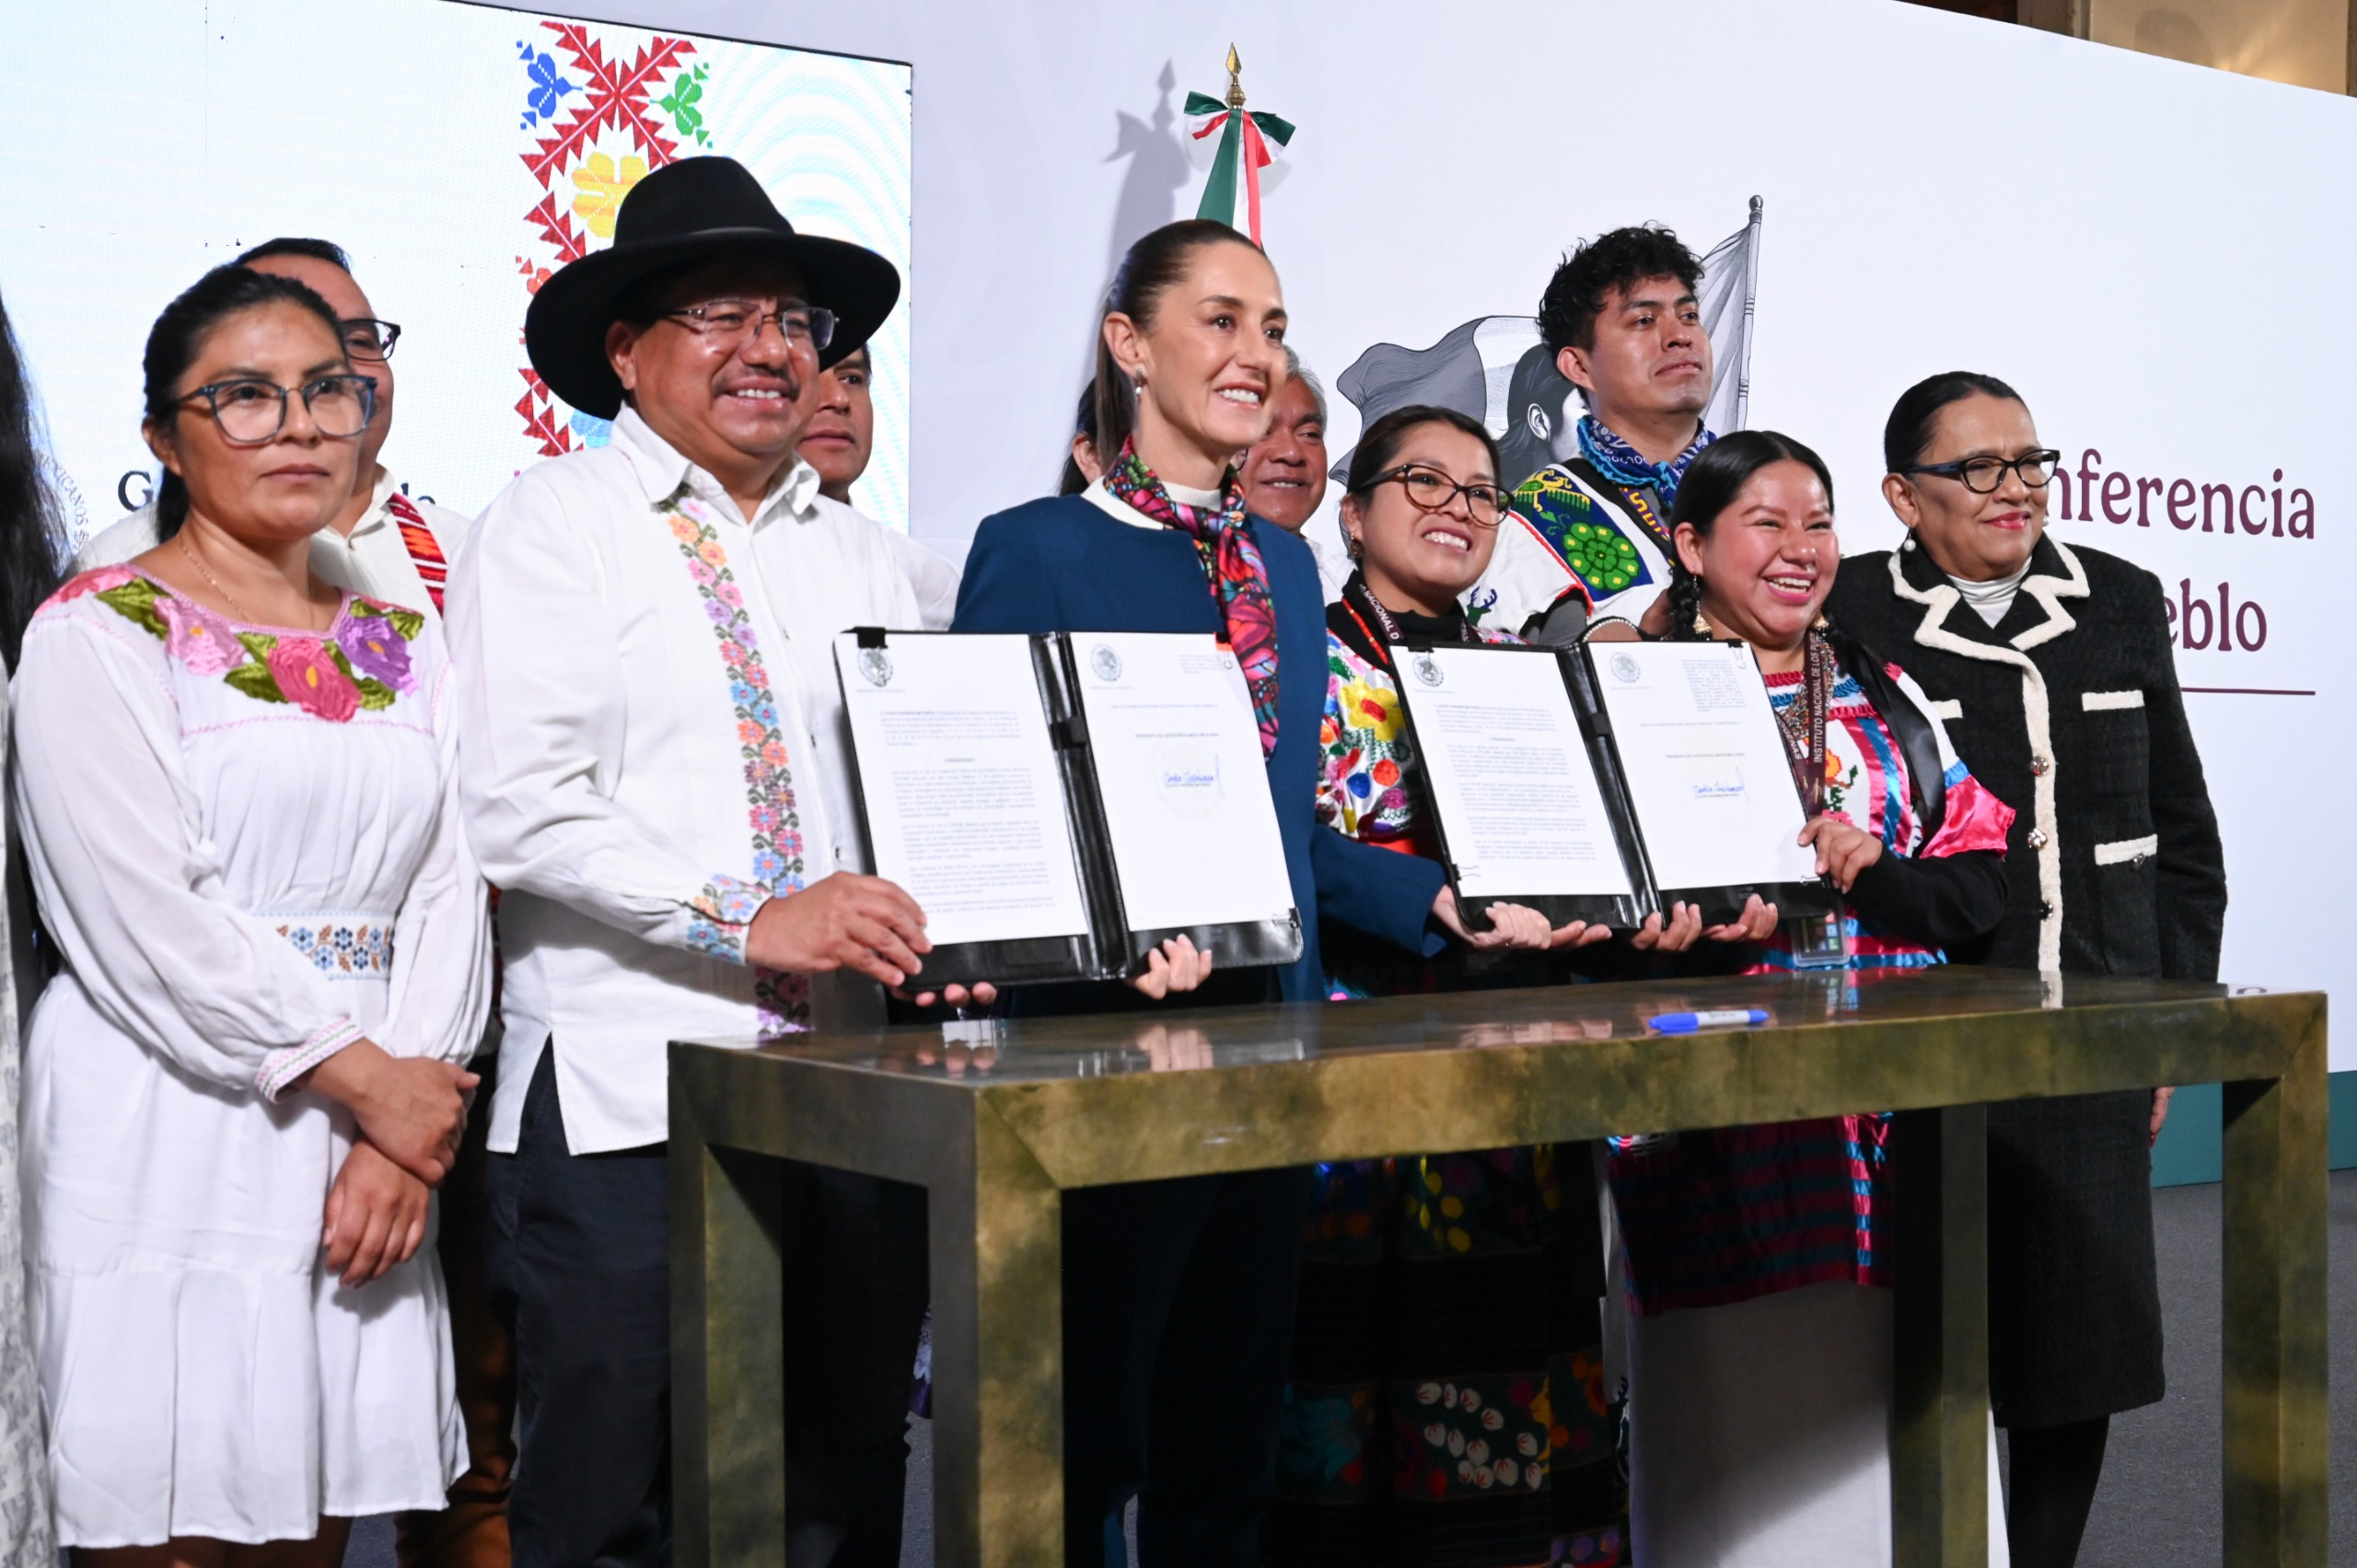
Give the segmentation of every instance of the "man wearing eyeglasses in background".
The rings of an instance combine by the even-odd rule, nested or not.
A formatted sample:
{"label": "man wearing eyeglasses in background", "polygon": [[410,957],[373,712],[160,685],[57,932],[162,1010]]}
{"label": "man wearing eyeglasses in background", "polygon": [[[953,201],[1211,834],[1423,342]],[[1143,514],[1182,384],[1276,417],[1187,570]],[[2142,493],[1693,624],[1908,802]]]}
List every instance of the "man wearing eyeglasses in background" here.
{"label": "man wearing eyeglasses in background", "polygon": [[[340,320],[352,366],[376,385],[373,417],[361,435],[358,482],[347,505],[312,539],[311,566],[326,581],[371,598],[440,618],[447,562],[472,524],[465,515],[409,494],[379,459],[394,422],[395,383],[390,359],[401,328],[381,319],[351,273],[348,256],[339,245],[319,238],[277,238],[246,250],[236,264],[299,282],[321,296]],[[469,1468],[452,1486],[443,1512],[401,1514],[397,1520],[397,1551],[402,1568],[506,1568],[511,1557],[505,1512],[514,1463],[514,1346],[486,1298],[482,1259],[486,1114],[495,1082],[495,1031],[474,1067],[484,1078],[459,1158],[440,1191],[437,1248],[449,1296],[459,1399],[467,1429]],[[85,541],[73,563],[75,573],[128,561],[160,542],[152,502]]]}
{"label": "man wearing eyeglasses in background", "polygon": [[[410,494],[378,459],[393,424],[396,386],[390,359],[401,329],[377,318],[375,308],[352,274],[347,252],[330,240],[281,237],[259,244],[237,258],[237,265],[297,281],[319,294],[342,322],[353,367],[376,384],[375,414],[362,437],[358,484],[347,506],[313,539],[311,566],[323,579],[366,596],[439,616],[447,564],[471,524],[466,516]],[[75,573],[128,561],[159,543],[155,510],[151,502],[85,541],[72,564]]]}
{"label": "man wearing eyeglasses in background", "polygon": [[1701,263],[1670,230],[1651,224],[1616,229],[1582,244],[1557,267],[1537,312],[1543,341],[1517,366],[1509,389],[1510,426],[1502,446],[1508,473],[1526,472],[1491,567],[1465,600],[1480,625],[1557,645],[1577,634],[1591,614],[1637,617],[1662,593],[1673,554],[1668,519],[1679,482],[1695,454],[1714,438],[1701,422],[1711,394],[1713,354],[1695,298]]}
{"label": "man wearing eyeglasses in background", "polygon": [[[900,292],[892,263],[858,246],[796,233],[742,165],[716,155],[682,159],[648,173],[621,202],[611,245],[566,264],[534,295],[524,334],[533,367],[569,407],[614,421],[610,443],[530,468],[491,504],[457,565],[450,607],[462,814],[483,873],[503,890],[498,921],[505,961],[501,1086],[491,1109],[492,1285],[517,1339],[520,1455],[509,1513],[517,1562],[528,1568],[653,1568],[668,1561],[670,1346],[667,1182],[668,1042],[881,1023],[883,989],[920,985],[923,912],[902,889],[865,875],[833,638],[851,626],[914,629],[917,605],[879,528],[821,494],[819,474],[796,456],[812,380],[882,325]],[[781,1239],[796,1288],[785,1299],[787,1567],[898,1568],[910,1382],[926,1297],[926,1220],[921,1191],[798,1166],[787,1172]]]}

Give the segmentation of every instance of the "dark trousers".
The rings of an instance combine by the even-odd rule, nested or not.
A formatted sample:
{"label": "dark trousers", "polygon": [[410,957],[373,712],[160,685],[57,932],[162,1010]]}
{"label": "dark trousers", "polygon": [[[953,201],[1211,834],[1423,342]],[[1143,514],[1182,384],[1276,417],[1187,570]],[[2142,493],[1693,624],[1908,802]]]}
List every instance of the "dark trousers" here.
{"label": "dark trousers", "polygon": [[[518,1369],[519,1454],[507,1514],[517,1568],[657,1568],[669,1561],[669,1357],[666,1148],[662,1145],[580,1156],[568,1153],[561,1116],[552,1041],[532,1075],[517,1154],[491,1156],[490,1276],[493,1302],[515,1332]],[[899,1558],[908,1396],[925,1295],[925,1218],[922,1191],[815,1167],[788,1166],[785,1174],[787,1507],[793,1533],[789,1568],[891,1568]]]}
{"label": "dark trousers", "polygon": [[1313,1188],[1306,1171],[1288,1169],[1073,1191],[1063,1195],[1064,1261],[1066,1562],[1070,1568],[1119,1568],[1119,1511],[1131,1491],[1139,1493],[1140,1568],[1236,1568],[1259,1562],[1259,1524],[1273,1493],[1277,1434],[1287,1374],[1302,1235]]}
{"label": "dark trousers", "polygon": [[516,1568],[658,1568],[669,1559],[669,1376],[667,1173],[664,1145],[576,1156],[567,1151],[550,1042],[532,1074],[517,1153],[491,1156],[488,1273],[493,1303],[514,1334],[518,1371],[518,1460],[507,1505]]}
{"label": "dark trousers", "polygon": [[447,1507],[437,1512],[405,1511],[397,1517],[396,1557],[401,1568],[508,1568],[511,1556],[506,1513],[515,1461],[516,1374],[513,1341],[493,1306],[486,1281],[489,1109],[496,1083],[495,1057],[485,1055],[471,1064],[482,1077],[459,1158],[440,1190],[438,1253],[449,1303],[458,1399],[465,1426],[470,1466],[448,1491]]}

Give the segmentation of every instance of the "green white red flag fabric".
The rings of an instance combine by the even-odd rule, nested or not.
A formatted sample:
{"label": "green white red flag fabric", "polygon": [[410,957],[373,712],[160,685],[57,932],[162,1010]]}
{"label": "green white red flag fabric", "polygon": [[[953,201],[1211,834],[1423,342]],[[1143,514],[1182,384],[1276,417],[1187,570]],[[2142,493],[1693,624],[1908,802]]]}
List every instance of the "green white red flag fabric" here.
{"label": "green white red flag fabric", "polygon": [[1261,200],[1260,170],[1274,161],[1269,145],[1287,145],[1295,128],[1290,122],[1266,112],[1232,110],[1224,100],[1198,92],[1189,93],[1185,111],[1195,123],[1190,134],[1199,142],[1217,133],[1220,136],[1197,216],[1214,220],[1248,234],[1256,244],[1261,243]]}

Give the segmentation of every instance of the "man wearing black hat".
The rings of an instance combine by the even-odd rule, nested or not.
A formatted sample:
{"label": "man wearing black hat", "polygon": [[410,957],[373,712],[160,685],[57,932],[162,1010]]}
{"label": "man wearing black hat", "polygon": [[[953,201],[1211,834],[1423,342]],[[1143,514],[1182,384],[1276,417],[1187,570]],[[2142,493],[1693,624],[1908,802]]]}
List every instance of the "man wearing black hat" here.
{"label": "man wearing black hat", "polygon": [[[501,1086],[490,1111],[492,1287],[515,1325],[521,1395],[511,1527],[518,1568],[659,1563],[668,1557],[666,1041],[880,1020],[882,986],[912,983],[927,947],[916,902],[893,884],[864,875],[830,637],[855,623],[913,629],[918,610],[878,528],[819,493],[819,476],[796,457],[805,387],[879,326],[900,294],[893,266],[857,246],[795,234],[747,170],[726,157],[696,157],[652,172],[623,201],[610,248],[572,262],[541,285],[526,319],[531,363],[560,399],[615,423],[610,443],[527,470],[488,509],[454,571],[447,621],[462,689],[459,719],[462,812],[485,873],[498,888],[505,968]],[[925,1298],[923,1198],[910,1190],[805,1168],[788,1197],[787,1240],[799,1278],[788,1330],[790,1563],[897,1564],[908,1381]]]}

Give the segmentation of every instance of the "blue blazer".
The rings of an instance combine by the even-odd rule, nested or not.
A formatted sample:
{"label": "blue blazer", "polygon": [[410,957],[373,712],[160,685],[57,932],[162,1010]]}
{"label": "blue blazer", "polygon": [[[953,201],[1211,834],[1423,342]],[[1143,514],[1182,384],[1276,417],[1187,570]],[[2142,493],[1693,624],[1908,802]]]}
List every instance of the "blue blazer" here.
{"label": "blue blazer", "polygon": [[[1328,670],[1323,595],[1312,553],[1297,537],[1256,517],[1248,523],[1270,575],[1278,631],[1279,731],[1266,765],[1296,907],[1302,913],[1306,946],[1301,959],[1275,975],[1284,1000],[1322,999],[1324,977],[1317,937],[1319,921],[1331,920],[1387,940],[1408,954],[1431,956],[1445,944],[1429,923],[1430,909],[1446,877],[1436,862],[1368,846],[1321,826],[1315,814]],[[1061,630],[1221,633],[1223,622],[1195,543],[1177,529],[1139,528],[1112,518],[1084,496],[1037,500],[983,519],[967,560],[953,631],[1040,633]]]}

